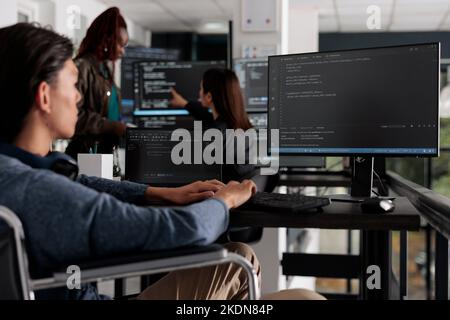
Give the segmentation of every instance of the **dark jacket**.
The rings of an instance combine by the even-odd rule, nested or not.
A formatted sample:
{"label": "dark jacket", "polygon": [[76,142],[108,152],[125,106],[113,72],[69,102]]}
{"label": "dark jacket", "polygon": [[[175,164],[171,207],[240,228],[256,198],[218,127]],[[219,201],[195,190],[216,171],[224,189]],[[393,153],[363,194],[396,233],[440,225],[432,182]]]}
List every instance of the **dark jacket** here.
{"label": "dark jacket", "polygon": [[[77,87],[81,95],[81,99],[77,106],[79,111],[75,134],[67,149],[67,153],[76,159],[77,153],[87,153],[98,141],[99,153],[111,153],[113,146],[118,144],[118,137],[114,136],[111,126],[111,122],[107,119],[109,94],[111,93],[113,82],[112,75],[108,68],[102,68],[106,74],[102,73],[101,64],[94,56],[89,54],[75,60],[79,73]],[[119,109],[120,107],[121,98],[118,90]]]}
{"label": "dark jacket", "polygon": [[[243,179],[247,179],[257,174],[257,170],[255,165],[251,164],[247,160],[245,164],[237,164],[237,160],[235,155],[234,164],[225,164],[226,154],[226,147],[225,130],[230,129],[225,121],[220,116],[216,119],[214,119],[212,113],[206,108],[202,106],[200,102],[194,101],[190,101],[185,107],[194,118],[201,121],[204,129],[211,128],[215,128],[221,130],[224,134],[223,144],[224,156],[224,164],[222,167],[222,180],[225,184],[232,180],[237,181],[242,181]],[[246,144],[246,159],[248,160],[249,148]],[[237,155],[236,147],[234,154]]]}

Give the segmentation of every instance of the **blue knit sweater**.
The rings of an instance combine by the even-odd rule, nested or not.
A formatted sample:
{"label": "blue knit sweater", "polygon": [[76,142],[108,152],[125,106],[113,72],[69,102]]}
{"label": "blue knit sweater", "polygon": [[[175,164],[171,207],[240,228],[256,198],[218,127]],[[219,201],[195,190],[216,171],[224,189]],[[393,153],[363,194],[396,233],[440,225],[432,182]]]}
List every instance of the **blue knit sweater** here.
{"label": "blue knit sweater", "polygon": [[[42,276],[49,270],[76,262],[129,252],[145,252],[175,248],[183,246],[210,244],[227,229],[228,222],[228,209],[222,201],[212,199],[188,206],[171,208],[155,207],[141,207],[133,204],[142,199],[147,186],[128,182],[118,182],[91,177],[81,176],[74,182],[65,177],[43,169],[34,169],[13,158],[0,154],[0,204],[7,207],[16,213],[24,226],[26,241],[26,247],[31,266],[31,275]],[[83,286],[81,290],[48,290],[37,297],[44,298],[81,299],[103,299],[92,286]]]}

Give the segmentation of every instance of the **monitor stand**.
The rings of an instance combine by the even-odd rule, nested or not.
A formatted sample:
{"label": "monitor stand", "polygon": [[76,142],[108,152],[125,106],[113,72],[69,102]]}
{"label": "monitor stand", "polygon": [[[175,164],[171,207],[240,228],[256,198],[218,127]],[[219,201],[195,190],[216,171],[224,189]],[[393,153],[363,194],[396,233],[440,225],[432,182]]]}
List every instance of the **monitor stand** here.
{"label": "monitor stand", "polygon": [[358,203],[363,201],[368,198],[370,198],[372,194],[373,179],[373,175],[374,157],[355,157],[351,159],[352,163],[351,188],[351,195],[345,194],[330,195],[329,197],[331,201],[354,202]]}

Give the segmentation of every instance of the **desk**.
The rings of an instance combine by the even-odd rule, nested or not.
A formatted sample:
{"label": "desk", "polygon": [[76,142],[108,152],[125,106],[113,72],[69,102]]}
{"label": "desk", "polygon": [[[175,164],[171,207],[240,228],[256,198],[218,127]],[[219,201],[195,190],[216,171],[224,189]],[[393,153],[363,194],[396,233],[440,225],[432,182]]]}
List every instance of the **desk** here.
{"label": "desk", "polygon": [[351,183],[351,178],[344,175],[340,173],[327,173],[327,174],[316,172],[306,173],[297,173],[281,174],[279,184],[280,185],[291,187],[305,186],[326,187],[350,187]]}
{"label": "desk", "polygon": [[394,212],[383,214],[368,214],[362,213],[359,204],[339,202],[334,202],[330,205],[323,208],[323,212],[295,213],[254,211],[239,209],[232,210],[230,214],[230,224],[234,227],[252,226],[271,227],[312,228],[335,229],[357,229],[362,230],[362,237],[360,254],[361,264],[360,283],[365,285],[367,275],[366,271],[368,266],[375,265],[380,266],[381,276],[381,290],[370,290],[364,285],[361,289],[363,299],[388,299],[392,296],[390,287],[392,266],[391,261],[391,230],[420,230],[420,218],[419,213],[407,198],[400,197],[395,200],[396,207]]}

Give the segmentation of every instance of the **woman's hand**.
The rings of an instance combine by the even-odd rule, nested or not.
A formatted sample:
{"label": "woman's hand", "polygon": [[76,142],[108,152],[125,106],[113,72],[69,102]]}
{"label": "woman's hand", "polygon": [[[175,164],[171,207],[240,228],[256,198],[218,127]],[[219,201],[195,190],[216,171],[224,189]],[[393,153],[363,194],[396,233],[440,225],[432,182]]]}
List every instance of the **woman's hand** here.
{"label": "woman's hand", "polygon": [[184,108],[188,103],[188,101],[173,88],[171,88],[172,99],[170,101],[170,106],[176,108]]}
{"label": "woman's hand", "polygon": [[245,180],[240,183],[234,181],[230,181],[227,185],[217,192],[214,197],[220,199],[225,202],[229,209],[238,207],[246,202],[250,197],[256,193],[257,189],[255,183],[251,180]]}
{"label": "woman's hand", "polygon": [[161,200],[169,202],[173,204],[180,205],[186,205],[192,203],[197,202],[208,199],[214,196],[216,192],[222,189],[226,185],[221,182],[217,180],[211,180],[207,181],[200,181],[184,186],[176,188],[157,188],[151,187],[147,188],[146,194],[145,194],[148,200]]}

